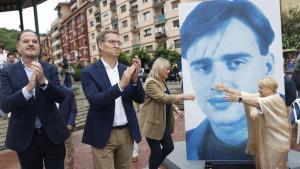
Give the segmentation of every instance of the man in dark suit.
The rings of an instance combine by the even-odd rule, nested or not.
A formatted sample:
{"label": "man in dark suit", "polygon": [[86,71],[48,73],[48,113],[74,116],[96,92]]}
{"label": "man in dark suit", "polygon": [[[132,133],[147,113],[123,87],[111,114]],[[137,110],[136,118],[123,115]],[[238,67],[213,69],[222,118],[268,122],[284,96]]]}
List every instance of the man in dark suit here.
{"label": "man in dark suit", "polygon": [[102,32],[97,38],[97,44],[100,51],[101,57],[96,63],[82,70],[82,87],[90,105],[83,136],[83,143],[91,145],[92,149],[94,169],[106,169],[110,168],[123,169],[130,169],[131,165],[131,160],[133,149],[133,138],[137,143],[141,141],[141,137],[138,123],[132,100],[138,103],[142,103],[144,99],[144,91],[141,83],[138,77],[138,73],[141,67],[141,61],[136,57],[134,58],[131,66],[127,67],[118,62],[118,57],[120,53],[120,44],[118,32],[111,30],[107,30]]}
{"label": "man in dark suit", "polygon": [[63,169],[64,165],[65,149],[64,142],[69,135],[69,131],[64,123],[63,117],[59,112],[54,102],[60,103],[65,99],[65,94],[59,84],[58,72],[55,66],[44,62],[38,62],[38,56],[40,49],[39,43],[36,33],[30,30],[25,30],[18,35],[16,47],[21,56],[21,61],[15,64],[6,67],[0,70],[0,89],[1,109],[5,112],[11,112],[11,116],[9,122],[5,146],[17,152],[20,164],[22,169],[43,169],[43,161],[47,169]]}
{"label": "man in dark suit", "polygon": [[77,106],[75,96],[72,90],[64,85],[64,79],[60,76],[59,75],[61,83],[66,94],[66,96],[63,102],[59,104],[59,112],[64,116],[65,124],[68,128],[70,132],[70,136],[69,137],[65,142],[66,149],[67,153],[67,163],[68,169],[74,169],[74,148],[72,138],[72,132],[74,129],[76,125],[76,118],[78,110],[77,111]]}

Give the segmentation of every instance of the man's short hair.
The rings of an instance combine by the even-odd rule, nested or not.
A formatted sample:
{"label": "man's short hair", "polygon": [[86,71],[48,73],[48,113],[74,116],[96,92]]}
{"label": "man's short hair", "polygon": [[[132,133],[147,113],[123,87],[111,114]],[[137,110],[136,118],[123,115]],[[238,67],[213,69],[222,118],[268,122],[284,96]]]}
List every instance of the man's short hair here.
{"label": "man's short hair", "polygon": [[214,1],[205,1],[199,4],[187,17],[182,25],[180,30],[181,36],[181,42],[182,56],[186,58],[188,48],[195,42],[201,38],[208,35],[214,35],[217,31],[225,29],[233,18],[237,19],[249,27],[256,35],[256,40],[260,49],[260,54],[265,55],[269,53],[269,47],[273,40],[275,35],[267,17],[263,13],[260,9],[251,2],[246,0],[218,0]]}
{"label": "man's short hair", "polygon": [[119,33],[117,31],[113,30],[105,30],[103,31],[98,35],[96,41],[97,39],[97,43],[102,42],[104,42],[106,39],[106,35],[109,34],[114,34],[119,35]]}
{"label": "man's short hair", "polygon": [[13,55],[15,58],[16,56],[14,52],[10,52],[7,54],[7,58],[9,58],[10,55]]}
{"label": "man's short hair", "polygon": [[37,36],[36,32],[32,31],[34,30],[27,29],[22,31],[18,34],[17,39],[17,43],[19,41],[23,33],[29,32],[33,33]]}

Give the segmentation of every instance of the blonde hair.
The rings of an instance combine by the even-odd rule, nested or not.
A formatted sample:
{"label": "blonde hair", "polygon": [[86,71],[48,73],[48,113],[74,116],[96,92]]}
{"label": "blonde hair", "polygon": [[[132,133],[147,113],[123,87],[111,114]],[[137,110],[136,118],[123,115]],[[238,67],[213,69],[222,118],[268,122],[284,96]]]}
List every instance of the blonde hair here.
{"label": "blonde hair", "polygon": [[152,66],[151,70],[148,76],[156,79],[157,80],[161,80],[162,76],[163,70],[165,67],[170,67],[170,63],[167,59],[160,57],[158,57],[154,62]]}
{"label": "blonde hair", "polygon": [[258,84],[260,85],[258,86],[262,86],[270,89],[275,93],[277,91],[278,87],[278,82],[272,77],[264,77],[263,79],[259,80]]}

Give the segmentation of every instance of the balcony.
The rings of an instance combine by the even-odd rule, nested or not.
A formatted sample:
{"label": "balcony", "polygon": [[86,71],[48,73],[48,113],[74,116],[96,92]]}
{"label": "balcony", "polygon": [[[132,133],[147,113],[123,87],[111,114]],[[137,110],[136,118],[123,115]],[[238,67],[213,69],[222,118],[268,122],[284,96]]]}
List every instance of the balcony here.
{"label": "balcony", "polygon": [[153,8],[155,9],[159,9],[164,8],[165,0],[154,0],[153,4]]}
{"label": "balcony", "polygon": [[60,39],[55,40],[52,44],[52,46],[62,45],[61,44],[61,43]]}
{"label": "balcony", "polygon": [[117,1],[113,0],[110,2],[110,8],[112,11],[116,11],[117,5],[116,6],[116,2]]}
{"label": "balcony", "polygon": [[96,15],[100,14],[100,9],[99,8],[95,8],[94,12],[94,16],[98,16]]}
{"label": "balcony", "polygon": [[156,32],[155,35],[155,39],[163,41],[165,41],[167,37],[166,34],[166,32],[164,31],[160,31],[162,32]]}
{"label": "balcony", "polygon": [[70,9],[73,11],[77,9],[77,4],[76,0],[72,0],[71,2],[70,0]]}
{"label": "balcony", "polygon": [[97,22],[99,23],[96,23],[96,31],[100,32],[102,27],[102,26],[101,22]]}
{"label": "balcony", "polygon": [[62,55],[62,49],[58,49],[58,50],[53,51],[52,55],[54,56],[61,55]]}
{"label": "balcony", "polygon": [[51,35],[52,38],[54,38],[59,34],[59,30],[57,28],[55,31],[54,29]]}
{"label": "balcony", "polygon": [[155,18],[155,23],[156,25],[165,23],[166,19],[165,20],[165,16],[166,15],[162,14],[156,17]]}
{"label": "balcony", "polygon": [[137,0],[129,0],[129,3],[133,3],[137,2]]}
{"label": "balcony", "polygon": [[114,17],[111,17],[111,23],[114,24],[118,23],[118,19],[115,15]]}
{"label": "balcony", "polygon": [[136,7],[131,7],[130,10],[130,16],[132,17],[136,17],[138,13],[138,8]]}
{"label": "balcony", "polygon": [[136,23],[132,23],[131,26],[131,31],[135,33],[138,32],[139,32],[138,24]]}

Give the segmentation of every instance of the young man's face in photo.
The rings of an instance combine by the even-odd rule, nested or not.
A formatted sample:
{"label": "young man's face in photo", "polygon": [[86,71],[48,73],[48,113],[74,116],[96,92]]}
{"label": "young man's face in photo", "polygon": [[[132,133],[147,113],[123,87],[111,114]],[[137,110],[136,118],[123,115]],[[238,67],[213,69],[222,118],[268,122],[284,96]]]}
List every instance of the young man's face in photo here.
{"label": "young man's face in photo", "polygon": [[224,95],[213,88],[216,83],[223,83],[228,86],[242,91],[251,92],[258,92],[257,84],[258,80],[272,72],[272,64],[268,63],[269,59],[269,55],[265,56],[260,53],[259,45],[257,42],[256,34],[246,25],[238,19],[232,19],[224,29],[225,30],[217,30],[215,33],[207,35],[197,40],[191,45],[187,51],[187,60],[190,66],[191,77],[192,84],[196,94],[198,104],[206,115],[210,122],[218,126],[230,126],[240,121],[245,119],[244,109],[242,104],[227,102],[223,99]]}

